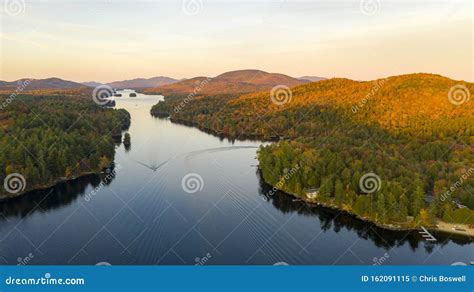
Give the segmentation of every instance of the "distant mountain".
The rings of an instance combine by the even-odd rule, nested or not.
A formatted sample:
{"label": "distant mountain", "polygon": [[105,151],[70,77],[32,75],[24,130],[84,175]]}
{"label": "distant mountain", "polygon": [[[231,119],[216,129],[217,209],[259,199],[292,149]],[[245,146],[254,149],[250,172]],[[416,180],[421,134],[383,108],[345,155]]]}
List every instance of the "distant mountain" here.
{"label": "distant mountain", "polygon": [[328,79],[324,77],[312,76],[303,76],[298,78],[300,80],[307,80],[313,82],[324,80],[326,80]]}
{"label": "distant mountain", "polygon": [[212,78],[208,77],[197,77],[180,81],[175,83],[145,90],[145,92],[158,93],[168,95],[172,94],[179,95],[189,94],[194,92],[200,95],[235,94],[247,93],[261,91],[269,90],[277,85],[284,85],[290,87],[309,82],[300,80],[283,74],[275,73],[270,73],[259,70],[240,70],[227,72]]}
{"label": "distant mountain", "polygon": [[97,82],[92,81],[88,82],[82,82],[83,85],[94,88],[98,86],[102,85],[104,84]]}
{"label": "distant mountain", "polygon": [[[133,89],[144,88],[152,88],[174,83],[178,81],[178,80],[171,78],[163,76],[157,76],[159,77],[147,78],[149,79],[142,78],[130,79],[132,80],[115,81],[106,84],[114,88],[121,89],[129,88]],[[88,82],[91,83],[93,82]]]}
{"label": "distant mountain", "polygon": [[34,79],[23,78],[25,79],[21,79],[14,81],[10,82],[4,81],[0,81],[0,90],[14,90],[20,87],[24,88],[24,90],[53,89],[72,89],[86,87],[82,84],[71,81],[64,80],[59,78]]}

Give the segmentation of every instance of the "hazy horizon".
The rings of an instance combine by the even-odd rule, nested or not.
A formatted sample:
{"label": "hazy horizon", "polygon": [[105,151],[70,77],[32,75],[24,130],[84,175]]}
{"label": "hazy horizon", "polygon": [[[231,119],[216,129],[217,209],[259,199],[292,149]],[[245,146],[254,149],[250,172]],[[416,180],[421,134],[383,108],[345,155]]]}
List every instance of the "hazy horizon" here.
{"label": "hazy horizon", "polygon": [[[141,77],[143,76],[131,77],[127,79],[113,80],[98,81],[94,80],[78,80],[62,78],[61,76],[48,76],[35,78],[26,76],[17,79],[9,80],[0,79],[0,81],[12,82],[17,81],[23,79],[37,79],[39,80],[53,78],[58,78],[66,81],[70,81],[78,83],[89,83],[94,82],[106,84],[107,83],[126,81],[130,80],[139,79],[149,79],[158,77],[162,77],[175,79],[179,81],[189,79],[196,77],[209,77],[213,78],[219,75],[211,76],[207,76],[202,74],[187,78],[183,77],[167,76],[161,75],[149,76]],[[368,81],[387,78],[388,77],[404,75],[413,74],[430,74],[439,75],[453,79],[448,76],[436,73],[430,72],[419,72],[403,73],[398,75],[382,76],[378,77],[374,79],[354,79],[343,76],[329,76],[331,77],[317,75],[315,74],[311,75],[309,74],[296,76],[285,74],[285,72],[266,72],[269,73],[273,73],[284,74],[297,79],[303,77],[307,76],[316,77],[320,77],[328,79],[335,78],[346,78],[357,81]],[[264,70],[253,68],[247,68],[241,69],[230,70],[223,73],[234,71],[249,70],[259,70],[264,71]],[[472,82],[473,81],[467,80],[459,80],[462,81]]]}
{"label": "hazy horizon", "polygon": [[107,0],[109,1],[63,2],[58,1],[28,2],[13,14],[5,4],[1,8],[1,55],[0,80],[12,81],[23,78],[41,79],[53,77],[80,82],[104,82],[161,76],[179,79],[200,76],[216,76],[224,72],[250,68],[297,77],[309,75],[329,78],[342,77],[357,80],[371,80],[389,76],[413,73],[434,73],[457,80],[474,81],[472,66],[472,24],[473,6],[471,1],[386,1],[382,0],[340,1],[270,1],[265,3],[254,1],[213,1],[199,0],[140,2]]}

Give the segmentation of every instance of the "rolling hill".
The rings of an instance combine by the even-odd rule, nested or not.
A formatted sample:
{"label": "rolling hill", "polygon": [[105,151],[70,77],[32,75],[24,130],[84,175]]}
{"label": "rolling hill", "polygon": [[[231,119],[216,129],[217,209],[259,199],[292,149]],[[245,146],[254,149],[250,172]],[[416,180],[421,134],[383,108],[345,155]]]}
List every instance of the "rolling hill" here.
{"label": "rolling hill", "polygon": [[106,84],[113,88],[120,89],[124,89],[128,88],[132,89],[147,88],[152,88],[174,83],[178,81],[178,80],[171,78],[163,76],[157,76],[159,77],[147,78],[149,79],[143,78],[138,78],[129,80],[117,81],[111,82]]}
{"label": "rolling hill", "polygon": [[[171,78],[163,76],[157,76],[159,77],[147,78],[138,78],[127,80],[110,82],[105,84],[115,89],[135,89],[152,88],[177,82],[178,80]],[[96,87],[104,84],[99,82],[91,81],[88,82],[81,83],[89,87]]]}
{"label": "rolling hill", "polygon": [[328,79],[324,77],[312,76],[304,76],[297,78],[300,80],[306,81],[305,80],[313,82],[315,82],[323,80],[327,80]]}
{"label": "rolling hill", "polygon": [[[232,125],[232,129],[239,129],[244,132],[235,134],[256,134],[261,130],[254,129],[260,124],[258,120],[263,117],[278,117],[282,120],[287,112],[304,109],[312,111],[316,108],[327,108],[338,112],[341,116],[354,122],[378,127],[389,131],[393,134],[422,131],[426,134],[448,132],[453,133],[463,126],[474,133],[471,123],[446,128],[446,124],[459,123],[468,117],[474,116],[474,108],[471,101],[459,106],[453,105],[448,96],[449,90],[457,85],[465,86],[471,93],[474,89],[472,83],[457,81],[438,75],[421,73],[389,77],[371,81],[356,81],[340,78],[336,78],[299,85],[291,88],[291,94],[283,104],[275,104],[270,97],[270,90],[242,95],[227,100],[225,105],[220,102],[214,102],[212,96],[206,98],[194,100],[173,117],[201,123],[206,120],[213,118],[213,104],[219,104],[219,118],[232,118],[240,121],[240,125],[245,124],[254,124],[252,132],[245,131],[237,124]],[[278,134],[286,137],[291,128]],[[308,117],[300,119],[301,123],[309,122]],[[174,101],[169,99],[169,106],[180,99]],[[202,79],[186,80],[192,83]],[[200,114],[205,107],[207,115]],[[179,82],[172,86],[185,83]],[[204,95],[208,92],[203,89]]]}
{"label": "rolling hill", "polygon": [[435,228],[439,220],[460,224],[474,224],[474,175],[474,104],[470,96],[474,89],[474,83],[458,81],[434,74],[410,74],[363,82],[338,78],[303,84],[286,91],[276,103],[269,90],[222,99],[216,96],[205,96],[184,102],[179,98],[166,99],[154,107],[154,111],[163,116],[168,113],[173,121],[189,124],[221,136],[236,138],[254,138],[280,141],[263,147],[258,151],[259,169],[266,182],[301,199],[346,211],[361,218],[389,228],[417,228],[421,225]]}
{"label": "rolling hill", "polygon": [[88,87],[94,88],[98,86],[103,85],[103,83],[92,81],[88,81],[90,82],[82,82],[82,84]]}
{"label": "rolling hill", "polygon": [[197,95],[218,95],[222,94],[231,95],[268,90],[277,85],[284,85],[290,87],[306,83],[309,81],[303,81],[283,74],[273,73],[269,73],[258,70],[238,70],[224,73],[213,78],[207,77],[197,77],[177,82],[169,85],[165,85],[160,87],[147,89],[145,92],[152,93],[157,93],[165,95],[185,95],[193,93]]}
{"label": "rolling hill", "polygon": [[[450,101],[449,93],[451,88],[462,84],[469,92],[474,92],[474,84],[453,80],[439,75],[419,73],[391,77],[370,81],[355,81],[347,79],[337,78],[310,83],[295,87],[291,89],[292,96],[290,100],[282,106],[273,103],[266,93],[259,93],[244,95],[236,99],[229,101],[229,108],[252,109],[260,115],[269,115],[282,113],[291,109],[319,107],[326,107],[342,113],[353,122],[380,127],[393,133],[421,131],[428,134],[432,131],[440,133],[454,131],[454,127],[446,127],[446,123],[452,124],[465,118],[474,116],[474,107],[472,101],[457,106]],[[471,123],[463,124],[469,130],[474,131]]]}
{"label": "rolling hill", "polygon": [[0,81],[0,91],[7,90],[15,90],[20,87],[22,87],[26,90],[32,90],[55,89],[73,89],[86,87],[83,84],[71,81],[64,80],[59,78],[53,78],[39,79],[32,79],[26,78],[10,82],[4,81]]}

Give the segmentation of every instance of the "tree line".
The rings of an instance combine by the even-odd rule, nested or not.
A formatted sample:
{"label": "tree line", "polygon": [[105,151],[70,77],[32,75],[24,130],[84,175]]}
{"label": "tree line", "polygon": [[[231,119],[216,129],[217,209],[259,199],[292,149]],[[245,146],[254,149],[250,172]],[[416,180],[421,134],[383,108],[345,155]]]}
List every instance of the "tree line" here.
{"label": "tree line", "polygon": [[122,109],[117,110],[102,108],[98,106],[89,99],[78,97],[24,95],[20,96],[0,113],[0,149],[0,178],[3,182],[6,176],[12,173],[20,173],[26,180],[28,190],[48,186],[59,180],[73,178],[85,173],[99,172],[110,166],[114,158],[115,148],[113,136],[120,136],[122,131],[127,129],[130,124],[130,116],[128,112]]}

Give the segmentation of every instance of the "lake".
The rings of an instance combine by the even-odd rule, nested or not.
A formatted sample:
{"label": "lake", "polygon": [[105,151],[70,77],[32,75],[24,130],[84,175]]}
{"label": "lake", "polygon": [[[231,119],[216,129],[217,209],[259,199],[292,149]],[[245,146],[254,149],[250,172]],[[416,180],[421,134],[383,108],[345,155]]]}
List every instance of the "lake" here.
{"label": "lake", "polygon": [[219,264],[300,265],[304,264],[325,265],[359,264],[370,265],[446,265],[473,262],[473,241],[465,238],[434,233],[437,242],[427,242],[416,232],[397,232],[384,230],[340,212],[306,204],[279,192],[265,200],[271,188],[262,181],[257,169],[256,150],[263,143],[256,141],[229,141],[187,126],[172,123],[167,119],[159,119],[151,116],[149,110],[161,97],[138,94],[133,98],[122,92],[124,97],[115,98],[118,108],[125,108],[130,112],[132,119],[130,130],[131,146],[117,145],[114,171],[109,174],[85,176],[47,190],[33,192],[13,200],[0,203],[0,263],[8,264],[163,265],[214,265]]}

